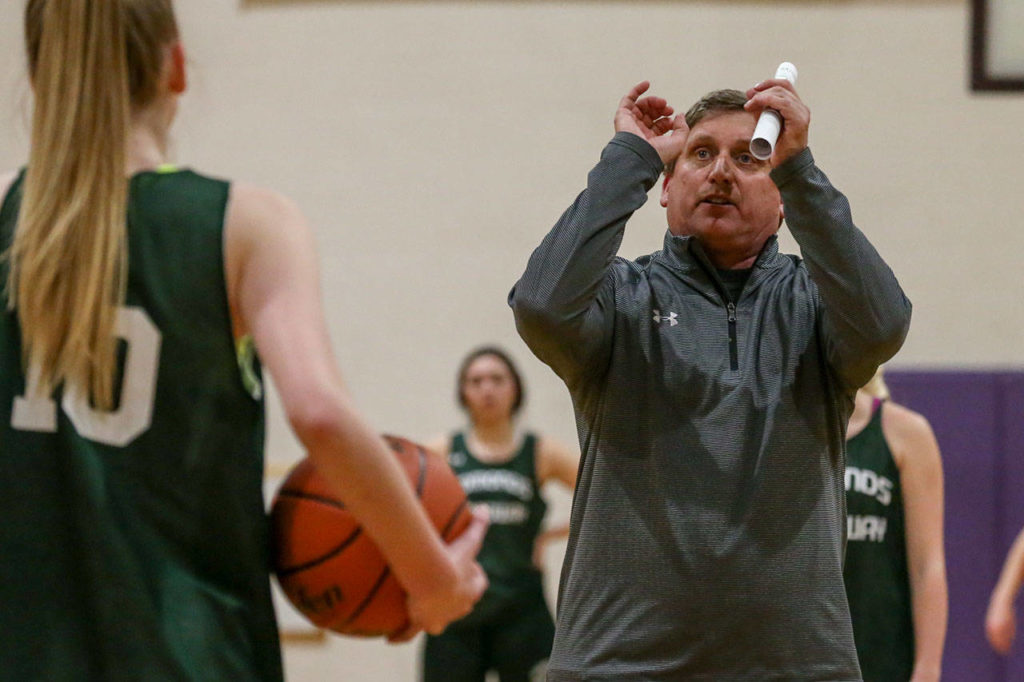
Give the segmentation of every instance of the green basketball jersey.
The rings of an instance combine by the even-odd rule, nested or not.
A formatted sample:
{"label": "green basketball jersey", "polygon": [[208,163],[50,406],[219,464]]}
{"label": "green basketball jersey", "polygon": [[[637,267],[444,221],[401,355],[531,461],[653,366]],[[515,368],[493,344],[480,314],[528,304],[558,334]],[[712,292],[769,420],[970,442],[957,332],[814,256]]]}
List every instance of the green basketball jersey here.
{"label": "green basketball jersey", "polygon": [[914,637],[906,553],[904,515],[899,472],[882,431],[882,404],[878,404],[866,428],[847,442],[847,465],[845,477],[848,520],[847,526],[848,536],[844,574],[856,646],[864,682],[906,682],[911,676],[914,659]]}
{"label": "green basketball jersey", "polygon": [[536,436],[527,434],[520,449],[509,461],[499,464],[483,463],[469,451],[464,434],[460,433],[453,437],[450,449],[449,462],[473,504],[486,504],[490,513],[490,525],[477,558],[489,578],[489,587],[466,622],[484,622],[500,616],[507,609],[515,606],[524,595],[542,592],[541,574],[532,562],[532,552],[547,506],[540,493],[536,473]]}
{"label": "green basketball jersey", "polygon": [[[255,381],[244,387],[233,340],[224,273],[223,230],[229,185],[188,171],[140,173],[131,179],[128,212],[129,277],[126,302],[117,321],[120,352],[117,405],[112,412],[98,412],[76,392],[58,390],[51,398],[28,400],[21,358],[19,322],[4,293],[0,313],[0,636],[0,681],[275,681],[283,678],[268,577],[268,531],[262,496],[263,403]],[[23,178],[18,179],[0,208],[0,253],[9,248],[19,210]],[[9,263],[0,260],[0,282],[6,282]]]}

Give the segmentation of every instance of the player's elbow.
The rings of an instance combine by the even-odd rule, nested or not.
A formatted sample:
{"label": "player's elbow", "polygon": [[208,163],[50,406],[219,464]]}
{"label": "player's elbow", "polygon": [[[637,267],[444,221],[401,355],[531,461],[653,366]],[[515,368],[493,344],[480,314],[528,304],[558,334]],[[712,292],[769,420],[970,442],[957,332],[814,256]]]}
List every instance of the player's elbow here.
{"label": "player's elbow", "polygon": [[344,405],[337,396],[317,395],[311,393],[303,398],[298,404],[286,407],[287,417],[293,431],[308,452],[319,452],[330,443],[335,442],[344,435],[346,422]]}
{"label": "player's elbow", "polygon": [[940,547],[933,552],[923,561],[921,566],[917,569],[919,576],[922,581],[928,581],[935,585],[945,589],[947,580],[944,554]]}

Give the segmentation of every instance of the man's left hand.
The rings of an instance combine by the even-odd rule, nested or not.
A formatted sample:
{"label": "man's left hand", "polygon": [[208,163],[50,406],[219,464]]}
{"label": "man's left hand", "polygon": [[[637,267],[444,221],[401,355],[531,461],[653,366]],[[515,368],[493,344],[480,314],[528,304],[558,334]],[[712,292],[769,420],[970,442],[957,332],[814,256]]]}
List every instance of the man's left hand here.
{"label": "man's left hand", "polygon": [[745,92],[748,99],[745,109],[757,117],[766,109],[771,109],[777,112],[783,120],[782,128],[770,161],[772,168],[777,167],[793,156],[800,152],[808,146],[808,132],[810,120],[810,110],[802,101],[797,93],[793,84],[784,79],[769,79],[757,84]]}

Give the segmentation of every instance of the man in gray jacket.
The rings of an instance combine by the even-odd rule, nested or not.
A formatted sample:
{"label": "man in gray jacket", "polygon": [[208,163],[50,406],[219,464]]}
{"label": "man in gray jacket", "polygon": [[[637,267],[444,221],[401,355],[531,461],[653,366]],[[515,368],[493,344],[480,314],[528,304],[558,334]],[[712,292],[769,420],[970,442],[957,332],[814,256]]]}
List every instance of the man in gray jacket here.
{"label": "man in gray jacket", "polygon": [[[536,250],[509,297],[519,331],[534,352],[566,382],[575,403],[582,459],[559,595],[556,638],[548,675],[551,682],[752,681],[847,681],[860,679],[842,580],[844,529],[844,433],[856,390],[900,348],[909,325],[910,306],[891,271],[852,221],[848,203],[815,165],[807,144],[810,113],[787,80],[769,80],[746,92],[717,90],[677,117],[663,98],[642,97],[649,84],[641,83],[622,99],[615,118],[616,133],[581,193]],[[668,231],[662,250],[631,262],[615,256],[627,221],[666,169],[660,200],[667,210]],[[767,107],[780,113],[784,126],[770,162],[755,159],[748,148],[757,115]],[[783,213],[805,259],[779,253],[776,235]]]}

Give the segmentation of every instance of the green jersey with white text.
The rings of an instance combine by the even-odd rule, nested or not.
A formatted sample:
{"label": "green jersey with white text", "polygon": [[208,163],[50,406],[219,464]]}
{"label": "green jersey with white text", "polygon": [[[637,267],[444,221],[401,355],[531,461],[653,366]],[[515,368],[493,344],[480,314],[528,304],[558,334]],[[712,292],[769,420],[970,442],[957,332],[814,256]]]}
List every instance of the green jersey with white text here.
{"label": "green jersey with white text", "polygon": [[904,512],[899,472],[882,430],[883,403],[876,403],[875,409],[866,427],[848,441],[845,478],[847,507],[847,547],[844,568],[844,578],[851,614],[855,642],[864,682],[905,682],[910,679],[914,660],[914,640],[910,590],[907,566]]}
{"label": "green jersey with white text", "polygon": [[[282,679],[279,644],[270,592],[268,530],[262,494],[264,416],[257,366],[241,373],[234,343],[224,272],[224,223],[230,185],[189,171],[141,172],[130,179],[128,211],[128,278],[126,303],[118,312],[119,361],[114,410],[101,412],[77,392],[60,389],[42,399],[27,389],[17,310],[9,310],[6,292],[0,310],[0,558],[0,678],[3,682],[178,681],[276,681]],[[22,174],[5,197],[0,212],[0,253],[10,248],[24,187]],[[0,259],[0,283],[7,280],[9,262]]]}
{"label": "green jersey with white text", "polygon": [[448,462],[458,476],[470,502],[475,505],[487,505],[490,515],[490,525],[477,558],[487,575],[489,587],[471,615],[462,622],[473,623],[490,621],[512,606],[526,594],[542,594],[542,575],[532,562],[533,549],[546,509],[546,503],[540,493],[536,472],[536,436],[527,433],[520,447],[507,462],[492,464],[479,460],[468,448],[465,435],[460,433],[453,435]]}

